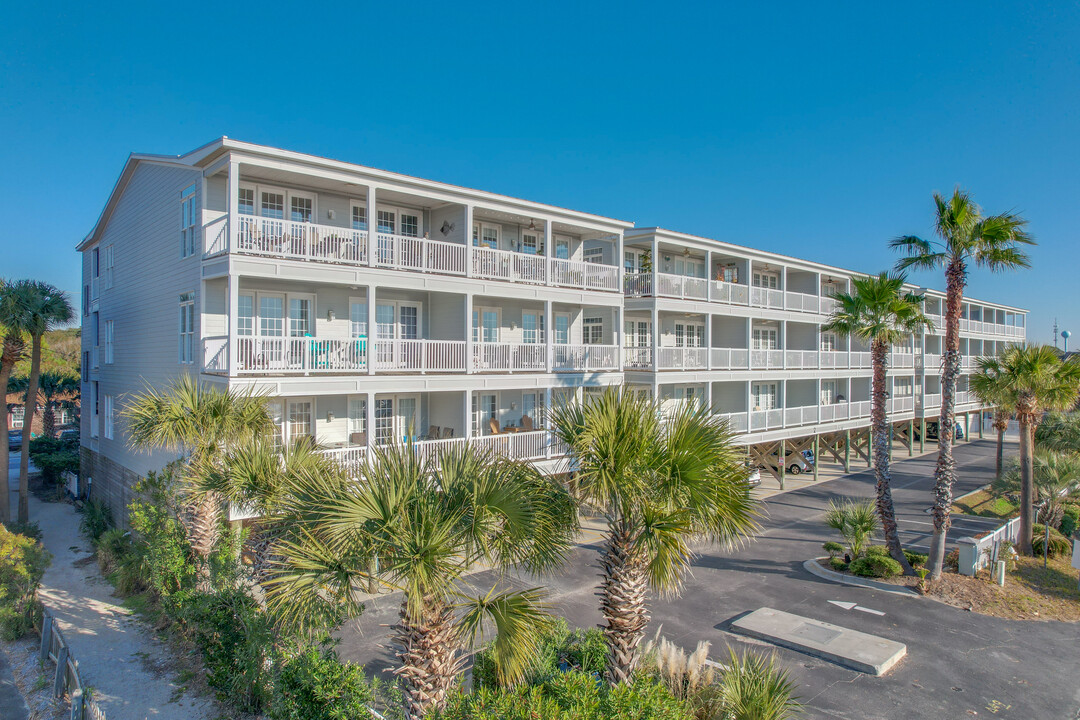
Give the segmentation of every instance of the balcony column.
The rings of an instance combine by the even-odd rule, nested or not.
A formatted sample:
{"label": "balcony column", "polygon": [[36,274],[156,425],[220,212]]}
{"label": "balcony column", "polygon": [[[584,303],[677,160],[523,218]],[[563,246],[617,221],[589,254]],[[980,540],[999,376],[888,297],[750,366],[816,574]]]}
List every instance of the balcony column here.
{"label": "balcony column", "polygon": [[[659,292],[658,277],[660,260],[659,245],[659,240],[654,236],[652,241],[651,250],[651,264],[652,262],[651,276],[649,279],[649,294],[655,298],[659,297]],[[659,345],[654,342],[654,348]]]}
{"label": "balcony column", "polygon": [[467,444],[472,436],[472,391],[465,390],[462,394],[463,396],[463,424],[462,435],[466,440]]}
{"label": "balcony column", "polygon": [[[367,342],[366,349],[367,353],[366,362],[368,375],[373,375],[375,371],[376,357],[377,326],[376,321],[376,286],[374,284],[367,286]],[[369,229],[369,240],[372,236]],[[369,228],[372,226],[369,220]]]}
{"label": "balcony column", "polygon": [[[374,266],[378,248],[377,230],[378,228],[376,187],[369,185],[367,190],[366,205],[368,231],[368,245],[367,249],[368,253],[367,262],[368,266]],[[369,302],[369,319],[373,317],[371,308],[374,308],[374,302]],[[369,325],[369,336],[372,336],[373,325]]]}
{"label": "balcony column", "polygon": [[[228,242],[227,251],[232,252],[237,247],[238,225],[238,208],[239,178],[240,174],[238,162],[233,161],[229,162],[228,178],[228,192],[227,207],[229,215]],[[206,238],[202,239],[205,247]]]}
{"label": "balcony column", "polygon": [[613,343],[616,349],[616,364],[619,371],[623,371],[623,360],[622,355],[623,351],[622,344],[622,309],[619,307],[612,308],[613,321]]}
{"label": "balcony column", "polygon": [[746,318],[746,337],[747,359],[747,369],[753,369],[753,355],[752,324],[753,322],[751,318]]}
{"label": "balcony column", "polygon": [[466,373],[470,374],[474,372],[474,342],[473,335],[474,331],[473,322],[473,296],[471,292],[464,295],[465,325]]}
{"label": "balcony column", "polygon": [[713,385],[710,379],[709,381],[706,382],[706,406],[710,414],[714,413],[713,400]]}
{"label": "balcony column", "polygon": [[787,271],[786,266],[781,266],[780,286],[782,294],[782,309],[787,310],[787,297],[788,287],[786,275]]}
{"label": "balcony column", "polygon": [[706,300],[711,301],[712,299],[712,281],[714,276],[713,269],[713,253],[710,251],[706,251],[705,273],[706,287]]}
{"label": "balcony column", "polygon": [[786,428],[786,411],[788,404],[788,400],[786,390],[786,379],[782,379],[780,383],[780,398],[779,407],[782,408],[781,426]]}
{"label": "balcony column", "polygon": [[658,359],[660,344],[660,329],[659,312],[657,306],[657,299],[654,295],[651,311],[652,339],[651,356],[651,364],[654,374],[659,368]]}
{"label": "balcony column", "polygon": [[615,263],[617,270],[617,285],[616,290],[620,293],[624,291],[625,286],[624,281],[625,266],[624,251],[624,236],[621,229],[616,236],[615,259]]}
{"label": "balcony column", "polygon": [[[228,278],[228,313],[226,325],[228,340],[228,364],[227,373],[229,377],[234,376],[235,370],[238,366],[237,358],[238,346],[237,330],[238,314],[239,277],[231,274]],[[254,326],[251,332],[255,332]]]}
{"label": "balcony column", "polygon": [[[464,230],[466,274],[469,277],[473,277],[473,236],[474,214],[474,206],[471,204],[465,204],[465,226]],[[467,320],[467,325],[471,320],[471,313]]]}
{"label": "balcony column", "polygon": [[746,278],[746,283],[747,291],[746,296],[747,298],[746,303],[748,306],[752,305],[753,273],[752,269],[753,263],[752,259],[748,258],[746,265],[747,269]]}
{"label": "balcony column", "polygon": [[[712,356],[711,352],[712,348],[712,326],[713,316],[709,313],[705,313],[705,330],[704,343],[706,351],[706,370],[712,370]],[[710,284],[707,280],[707,286]]]}
{"label": "balcony column", "polygon": [[545,353],[545,361],[546,371],[549,373],[553,372],[553,357],[554,335],[552,301],[544,300],[544,331]]}
{"label": "balcony column", "polygon": [[545,283],[550,286],[554,284],[553,279],[555,275],[554,266],[554,249],[553,222],[547,218],[543,218],[541,222],[544,230],[545,256],[546,256],[545,267]]}
{"label": "balcony column", "polygon": [[747,431],[748,433],[752,431],[752,415],[753,409],[752,384],[749,380],[745,382],[746,411],[747,421]]}
{"label": "balcony column", "polygon": [[370,461],[375,445],[375,393],[369,391],[365,396],[365,406],[366,416],[365,421],[368,461]]}
{"label": "balcony column", "polygon": [[786,320],[780,321],[779,344],[781,352],[781,368],[786,369],[788,364],[786,355],[787,351],[786,328]]}

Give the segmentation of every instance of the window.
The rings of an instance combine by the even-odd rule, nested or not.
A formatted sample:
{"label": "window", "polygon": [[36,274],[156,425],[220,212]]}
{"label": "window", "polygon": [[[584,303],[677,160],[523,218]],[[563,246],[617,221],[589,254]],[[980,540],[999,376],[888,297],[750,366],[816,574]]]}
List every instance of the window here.
{"label": "window", "polygon": [[762,411],[776,409],[778,406],[778,398],[777,385],[774,383],[753,383],[751,391],[753,407],[754,411]]}
{"label": "window", "polygon": [[399,217],[400,221],[400,234],[407,237],[419,237],[420,233],[420,219],[418,215],[412,214],[401,213]]}
{"label": "window", "polygon": [[379,210],[377,213],[377,231],[381,233],[395,234],[396,220],[395,213],[392,211]]}
{"label": "window", "polygon": [[704,347],[704,333],[705,329],[703,325],[675,323],[675,343],[676,347]]}
{"label": "window", "polygon": [[604,260],[604,247],[592,247],[590,248],[586,248],[583,253],[583,258],[585,262],[595,264],[603,264]]}
{"label": "window", "polygon": [[287,442],[293,442],[304,437],[309,437],[313,435],[313,427],[312,423],[313,413],[312,402],[308,400],[289,400],[287,404]]}
{"label": "window", "polygon": [[604,323],[603,318],[597,317],[586,317],[583,321],[583,343],[586,344],[598,345],[603,343],[604,331]]}
{"label": "window", "polygon": [[254,296],[251,294],[239,294],[238,299],[237,324],[237,335],[244,336],[252,336],[254,333]]}
{"label": "window", "polygon": [[105,342],[106,346],[105,355],[105,364],[112,364],[114,361],[114,330],[115,326],[113,320],[107,320],[105,328],[106,332]]}
{"label": "window", "polygon": [[522,236],[521,249],[522,253],[534,255],[542,253],[542,248],[537,234],[529,232],[524,232]]}
{"label": "window", "polygon": [[255,215],[255,192],[254,188],[245,188],[241,187],[238,191],[238,213],[245,215]]}
{"label": "window", "polygon": [[89,376],[90,355],[89,351],[82,351],[81,374],[81,378],[82,382],[88,382]]}
{"label": "window", "polygon": [[114,249],[111,244],[104,249],[105,261],[105,278],[104,283],[105,289],[112,289],[114,282]]}
{"label": "window", "polygon": [[628,347],[647,347],[651,346],[650,322],[646,321],[641,321],[627,320],[624,325],[624,344]]}
{"label": "window", "polygon": [[100,253],[99,248],[95,247],[92,251],[91,258],[91,263],[92,277],[96,279],[96,278],[100,277]]}
{"label": "window", "polygon": [[837,388],[837,382],[834,380],[822,380],[820,392],[820,405],[829,405],[836,404],[838,395]]}
{"label": "window", "polygon": [[556,259],[569,259],[570,255],[570,242],[568,238],[562,237],[555,237],[555,255]]}
{"label": "window", "polygon": [[181,192],[180,257],[185,258],[195,254],[195,200],[196,184],[191,184]]}
{"label": "window", "polygon": [[773,328],[754,327],[752,333],[752,349],[757,350],[774,350],[779,348],[777,329]]}
{"label": "window", "polygon": [[532,392],[530,393],[524,393],[522,397],[522,409],[523,417],[529,417],[533,422],[534,428],[542,427],[546,416],[544,405],[545,396],[543,392]]}
{"label": "window", "polygon": [[300,337],[311,336],[311,300],[306,298],[297,298],[289,297],[289,337]]}
{"label": "window", "polygon": [[367,211],[366,205],[361,204],[354,201],[351,207],[351,229],[367,231],[368,227]]}
{"label": "window", "polygon": [[22,429],[24,425],[25,407],[20,405],[12,408],[11,413],[11,425],[12,429]]}
{"label": "window", "polygon": [[821,334],[821,351],[834,352],[839,350],[839,344],[837,335],[835,333],[827,332]]}
{"label": "window", "polygon": [[183,293],[179,299],[179,363],[188,364],[194,363],[195,320],[194,293]]}
{"label": "window", "polygon": [[350,301],[350,329],[351,337],[355,338],[367,336],[367,303],[360,301]]}
{"label": "window", "polygon": [[280,219],[284,219],[284,209],[285,201],[284,194],[280,192],[268,191],[262,191],[260,194],[260,215],[267,218]]}
{"label": "window", "polygon": [[365,397],[350,397],[348,401],[348,417],[347,428],[350,436],[354,433],[362,433],[366,432],[366,417],[367,405]]}
{"label": "window", "polygon": [[277,295],[259,295],[259,335],[266,337],[284,337],[284,297]]}
{"label": "window", "polygon": [[897,377],[899,378],[894,378],[892,394],[896,397],[911,397],[913,394],[913,385],[912,378],[908,377]]}
{"label": "window", "polygon": [[499,342],[500,329],[499,324],[499,310],[492,308],[488,308],[478,307],[473,310],[472,326],[473,342]]}
{"label": "window", "polygon": [[92,438],[97,438],[99,434],[99,384],[96,380],[91,383],[91,406],[92,410],[91,419],[90,434]]}
{"label": "window", "polygon": [[378,398],[375,400],[374,417],[375,426],[374,433],[374,439],[376,444],[386,444],[393,441],[393,422],[394,418],[392,398]]}
{"label": "window", "polygon": [[779,275],[774,273],[758,272],[757,270],[753,274],[753,286],[770,289],[779,289]]}
{"label": "window", "polygon": [[569,344],[570,340],[570,315],[561,313],[555,315],[554,322],[554,344]]}
{"label": "window", "polygon": [[312,222],[314,201],[312,197],[295,195],[290,196],[290,220],[294,222],[303,222],[307,223]]}
{"label": "window", "polygon": [[107,439],[113,439],[114,428],[113,401],[113,396],[109,395],[104,395],[104,437]]}
{"label": "window", "polygon": [[486,434],[491,433],[489,420],[493,418],[498,419],[497,402],[497,396],[494,394],[474,394],[472,397],[472,406],[474,421],[474,435],[478,436]]}
{"label": "window", "polygon": [[83,285],[83,297],[82,301],[83,317],[89,317],[90,299],[90,285]]}
{"label": "window", "polygon": [[524,312],[522,318],[523,338],[523,342],[528,344],[537,343],[545,343],[544,322],[544,314],[540,312]]}
{"label": "window", "polygon": [[57,426],[67,426],[72,424],[74,420],[74,415],[72,410],[66,407],[61,407],[55,411]]}

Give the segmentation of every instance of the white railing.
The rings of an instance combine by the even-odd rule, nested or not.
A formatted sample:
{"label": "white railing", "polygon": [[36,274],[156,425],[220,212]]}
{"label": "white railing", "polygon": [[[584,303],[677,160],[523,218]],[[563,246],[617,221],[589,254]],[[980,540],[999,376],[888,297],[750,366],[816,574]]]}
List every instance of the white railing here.
{"label": "white railing", "polygon": [[819,312],[822,314],[829,315],[838,307],[839,303],[834,297],[828,296],[822,296],[820,299],[820,303]]}
{"label": "white railing", "polygon": [[535,343],[522,343],[482,342],[473,344],[473,368],[477,371],[543,371],[547,369],[547,352],[545,344]]}
{"label": "white railing", "polygon": [[712,360],[712,368],[720,370],[743,369],[748,369],[749,350],[738,348],[711,348]]}
{"label": "white railing", "polygon": [[820,422],[832,422],[849,419],[850,414],[850,407],[848,403],[834,403],[820,406]]}
{"label": "white railing", "polygon": [[784,357],[784,351],[780,350],[750,350],[750,369],[754,370],[765,369],[779,369],[783,367]]}
{"label": "white railing", "polygon": [[652,367],[652,347],[624,347],[623,351],[624,367],[628,369],[647,369]]}
{"label": "white railing", "polygon": [[816,369],[819,365],[817,351],[809,350],[786,350],[785,357],[786,368],[791,369]]}
{"label": "white railing", "polygon": [[942,355],[935,353],[927,353],[923,355],[923,365],[924,371],[933,373],[936,372],[940,372],[942,368]]}
{"label": "white railing", "polygon": [[456,275],[466,275],[466,247],[460,244],[417,237],[404,236],[378,232],[376,236],[375,266],[395,269]]}
{"label": "white railing", "polygon": [[229,340],[228,336],[211,337],[203,338],[203,368],[205,372],[220,373],[227,373],[229,369],[228,354],[229,344]]}
{"label": "white railing", "polygon": [[618,370],[619,356],[619,347],[614,345],[554,345],[553,369],[560,371],[585,370]]}
{"label": "white railing", "polygon": [[784,296],[781,290],[756,287],[750,288],[750,304],[759,307],[763,307],[775,309],[782,309],[784,302]]}
{"label": "white railing", "polygon": [[750,431],[754,432],[783,427],[784,413],[784,409],[773,409],[764,411],[752,411],[750,414]]}
{"label": "white railing", "polygon": [[717,415],[728,421],[731,431],[737,434],[743,434],[747,432],[748,428],[748,422],[747,413],[743,412],[737,412],[733,413],[722,413]]}
{"label": "white railing", "polygon": [[624,294],[631,297],[643,297],[652,296],[653,292],[652,273],[624,273]]}
{"label": "white railing", "polygon": [[785,408],[784,413],[784,422],[786,427],[789,427],[814,423],[818,422],[819,414],[819,406],[813,405],[811,406],[805,406]]}
{"label": "white railing", "polygon": [[745,305],[748,303],[749,293],[748,287],[745,285],[714,280],[710,282],[710,300],[716,302]]}
{"label": "white railing", "polygon": [[871,401],[868,400],[864,401],[852,402],[848,403],[849,413],[849,418],[854,419],[858,418],[869,417],[871,413]]}
{"label": "white railing", "polygon": [[900,353],[894,352],[890,354],[889,362],[891,367],[896,368],[914,368],[914,355],[911,353]]}
{"label": "white railing", "polygon": [[322,451],[322,454],[339,463],[354,477],[359,474],[359,470],[363,465],[367,456],[367,446],[360,445],[340,448],[335,448]]}
{"label": "white railing", "polygon": [[657,348],[658,368],[663,369],[703,369],[707,367],[709,349],[701,347],[661,347]]}
{"label": "white railing", "polygon": [[868,369],[872,367],[872,360],[870,352],[851,352],[849,358],[850,364],[850,368],[855,369]]}
{"label": "white railing", "polygon": [[936,331],[944,331],[944,319],[943,315],[939,314],[929,313],[925,313],[927,318],[932,322]]}
{"label": "white railing", "polygon": [[819,359],[820,367],[824,369],[840,369],[848,367],[848,353],[845,351],[828,351],[824,350],[819,353]]}
{"label": "white railing", "polygon": [[817,313],[820,305],[818,296],[799,292],[789,291],[786,294],[786,309],[792,311],[800,312]]}
{"label": "white railing", "polygon": [[549,457],[552,450],[551,433],[545,430],[524,432],[511,432],[474,438],[470,441],[478,447],[518,460],[535,460]]}
{"label": "white railing", "polygon": [[472,276],[478,277],[546,285],[547,277],[545,257],[477,246],[472,248]]}
{"label": "white railing", "polygon": [[893,413],[897,413],[910,412],[914,410],[914,397],[898,397],[896,398],[890,398],[888,406],[888,412]]}
{"label": "white railing", "polygon": [[206,224],[203,229],[204,246],[204,256],[209,257],[224,253],[228,251],[228,236],[229,230],[228,215],[223,216]]}
{"label": "white railing", "polygon": [[233,372],[241,373],[275,371],[298,372],[336,372],[366,369],[366,340],[362,338],[342,340],[327,340],[309,337],[294,338],[274,337],[240,337],[234,339],[236,349]]}
{"label": "white railing", "polygon": [[375,340],[375,371],[428,371],[461,372],[466,370],[466,343],[461,341],[411,339]]}
{"label": "white railing", "polygon": [[667,273],[657,273],[657,294],[661,296],[688,299],[708,300],[708,283],[707,279]]}
{"label": "white railing", "polygon": [[973,393],[969,391],[956,391],[954,398],[954,404],[956,405],[974,403],[978,401],[977,396]]}
{"label": "white railing", "polygon": [[[413,441],[412,446],[417,455],[426,459],[433,459],[442,450],[469,443],[478,448],[490,451],[516,460],[538,460],[563,456],[567,453],[564,447],[554,441],[554,437],[547,429],[521,432],[506,432],[495,435],[467,438],[455,438]],[[367,461],[369,455],[367,446],[358,445],[339,448],[333,448],[321,451],[323,455],[339,463],[354,476],[358,475],[360,469]]]}
{"label": "white railing", "polygon": [[558,286],[600,290],[618,291],[618,267],[596,263],[554,258],[551,261],[551,283]]}
{"label": "white railing", "polygon": [[367,261],[367,231],[262,217],[242,216],[238,218],[236,241],[238,252],[284,258],[349,263],[361,263]]}
{"label": "white railing", "polygon": [[977,363],[977,356],[969,355],[961,355],[961,367],[968,368],[975,367]]}
{"label": "white railing", "polygon": [[922,404],[923,408],[938,408],[941,404],[941,393],[924,393],[922,399]]}

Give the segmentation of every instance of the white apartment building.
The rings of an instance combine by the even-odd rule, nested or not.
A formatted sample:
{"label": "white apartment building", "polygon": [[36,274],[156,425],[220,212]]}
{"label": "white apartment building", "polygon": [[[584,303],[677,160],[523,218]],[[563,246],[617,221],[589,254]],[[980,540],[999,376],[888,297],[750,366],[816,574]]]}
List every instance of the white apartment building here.
{"label": "white apartment building", "polygon": [[[869,423],[869,356],[866,348],[820,332],[836,292],[846,290],[854,272],[656,228],[634,229],[632,223],[224,138],[180,156],[131,155],[93,231],[83,240],[83,350],[82,477],[118,511],[127,502],[135,478],[172,458],[131,451],[118,415],[127,395],[190,374],[222,387],[249,387],[266,394],[283,440],[310,435],[348,466],[362,462],[372,446],[411,438],[422,449],[469,441],[536,463],[549,473],[566,467],[545,426],[546,407],[626,382],[668,402],[700,400],[729,418],[742,443],[759,448],[810,437],[856,444]],[[896,347],[891,375],[893,412],[910,441],[914,420],[937,415],[941,329]],[[965,362],[1024,338],[1025,310],[972,300],[965,302]],[[960,413],[979,410],[961,382]],[[943,295],[929,290],[928,312],[940,315]]]}

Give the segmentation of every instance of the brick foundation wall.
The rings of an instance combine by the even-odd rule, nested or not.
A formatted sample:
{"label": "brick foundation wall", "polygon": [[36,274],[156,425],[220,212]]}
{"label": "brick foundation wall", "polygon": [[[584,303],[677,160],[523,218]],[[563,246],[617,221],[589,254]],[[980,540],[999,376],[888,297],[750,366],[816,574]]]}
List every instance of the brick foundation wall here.
{"label": "brick foundation wall", "polygon": [[136,495],[134,488],[140,478],[138,474],[83,445],[80,449],[80,495],[85,497],[88,486],[88,479],[93,480],[89,484],[90,498],[103,501],[110,507],[114,520],[119,527],[128,528],[128,506]]}

